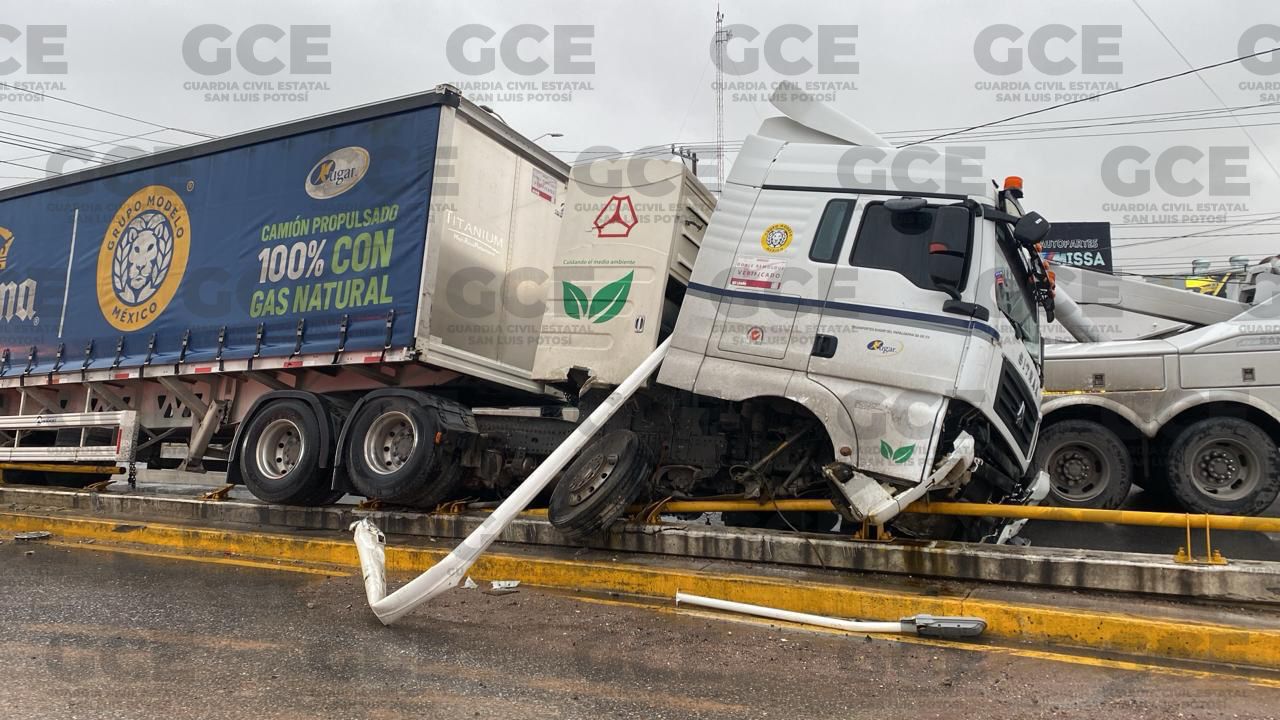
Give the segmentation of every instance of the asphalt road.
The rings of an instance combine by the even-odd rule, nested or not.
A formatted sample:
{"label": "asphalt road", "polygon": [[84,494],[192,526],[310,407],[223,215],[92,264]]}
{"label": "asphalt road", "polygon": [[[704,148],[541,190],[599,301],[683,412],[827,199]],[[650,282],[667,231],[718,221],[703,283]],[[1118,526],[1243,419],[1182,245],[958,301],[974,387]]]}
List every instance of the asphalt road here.
{"label": "asphalt road", "polygon": [[504,597],[459,589],[390,629],[381,626],[366,608],[359,579],[147,557],[43,544],[18,544],[5,537],[0,552],[0,658],[0,717],[26,720],[92,718],[591,718],[1006,718],[1030,717],[1151,718],[1256,718],[1280,716],[1280,690],[1222,677],[1202,678],[1061,662],[1003,652],[823,634],[572,598],[528,589]]}

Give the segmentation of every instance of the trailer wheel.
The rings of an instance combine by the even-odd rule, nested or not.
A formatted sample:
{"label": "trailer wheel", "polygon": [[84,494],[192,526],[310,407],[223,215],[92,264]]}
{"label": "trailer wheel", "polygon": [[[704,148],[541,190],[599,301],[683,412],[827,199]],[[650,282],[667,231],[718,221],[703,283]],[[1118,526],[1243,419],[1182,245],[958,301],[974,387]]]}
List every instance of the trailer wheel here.
{"label": "trailer wheel", "polygon": [[629,430],[615,430],[593,441],[561,475],[552,493],[549,508],[549,520],[554,527],[571,540],[581,542],[599,533],[617,520],[643,490],[653,471],[653,464],[648,452],[635,433]]}
{"label": "trailer wheel", "polygon": [[1241,419],[1224,417],[1204,420],[1192,424],[1177,435],[1169,445],[1168,464],[1168,477],[1170,489],[1177,500],[1190,512],[1231,515],[1260,515],[1271,505],[1280,493],[1280,453],[1274,440],[1264,431],[1253,423]]}
{"label": "trailer wheel", "polygon": [[1037,465],[1050,474],[1051,486],[1049,500],[1052,504],[1071,507],[1111,509],[1119,508],[1127,498],[1132,484],[1132,461],[1126,445],[1113,431],[1096,422],[1081,420],[1068,420],[1051,425],[1041,433],[1036,452]]}
{"label": "trailer wheel", "polygon": [[251,419],[243,434],[243,443],[239,457],[241,473],[245,483],[254,496],[266,502],[288,504],[311,504],[320,493],[321,479],[318,472],[319,425],[310,407],[298,400],[288,399],[271,402]]}
{"label": "trailer wheel", "polygon": [[370,498],[388,502],[423,507],[433,506],[446,499],[456,490],[462,476],[460,469],[437,451],[435,437],[439,424],[433,410],[404,397],[391,396],[373,399],[361,407],[352,423],[345,451],[345,463],[351,482],[359,492]]}

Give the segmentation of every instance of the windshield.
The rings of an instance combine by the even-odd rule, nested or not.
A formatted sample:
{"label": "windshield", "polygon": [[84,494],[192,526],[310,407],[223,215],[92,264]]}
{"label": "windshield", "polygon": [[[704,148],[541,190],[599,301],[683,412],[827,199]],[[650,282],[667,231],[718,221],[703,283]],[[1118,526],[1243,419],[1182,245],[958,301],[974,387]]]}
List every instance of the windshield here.
{"label": "windshield", "polygon": [[1028,352],[1039,366],[1041,362],[1041,340],[1038,311],[1031,286],[1030,271],[1010,231],[1005,226],[998,226],[997,231],[1000,235],[999,247],[1002,255],[998,258],[995,279],[995,297],[997,306],[1013,326]]}

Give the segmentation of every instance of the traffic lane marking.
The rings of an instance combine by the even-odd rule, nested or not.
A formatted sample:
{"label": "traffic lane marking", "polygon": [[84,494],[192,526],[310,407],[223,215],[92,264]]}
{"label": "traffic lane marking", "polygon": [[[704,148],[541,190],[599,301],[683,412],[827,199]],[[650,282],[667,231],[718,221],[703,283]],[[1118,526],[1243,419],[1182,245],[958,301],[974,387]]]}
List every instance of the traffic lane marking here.
{"label": "traffic lane marking", "polygon": [[42,546],[99,551],[170,560],[197,562],[318,575],[333,577],[342,577],[349,576],[353,573],[338,569],[326,569],[322,567],[259,561],[229,557],[218,557],[178,552],[155,551],[121,545],[45,540],[33,545],[37,547]]}

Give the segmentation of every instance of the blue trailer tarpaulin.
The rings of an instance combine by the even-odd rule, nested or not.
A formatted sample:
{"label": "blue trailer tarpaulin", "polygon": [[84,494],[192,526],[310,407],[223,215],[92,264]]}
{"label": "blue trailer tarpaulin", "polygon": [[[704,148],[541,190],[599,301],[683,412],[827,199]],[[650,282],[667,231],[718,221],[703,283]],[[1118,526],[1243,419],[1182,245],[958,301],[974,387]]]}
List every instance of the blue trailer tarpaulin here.
{"label": "blue trailer tarpaulin", "polygon": [[440,111],[436,104],[290,134],[286,128],[265,139],[184,153],[173,160],[115,172],[87,173],[85,181],[6,191],[0,198],[0,349],[0,375],[106,368],[326,352],[404,347],[412,344]]}

